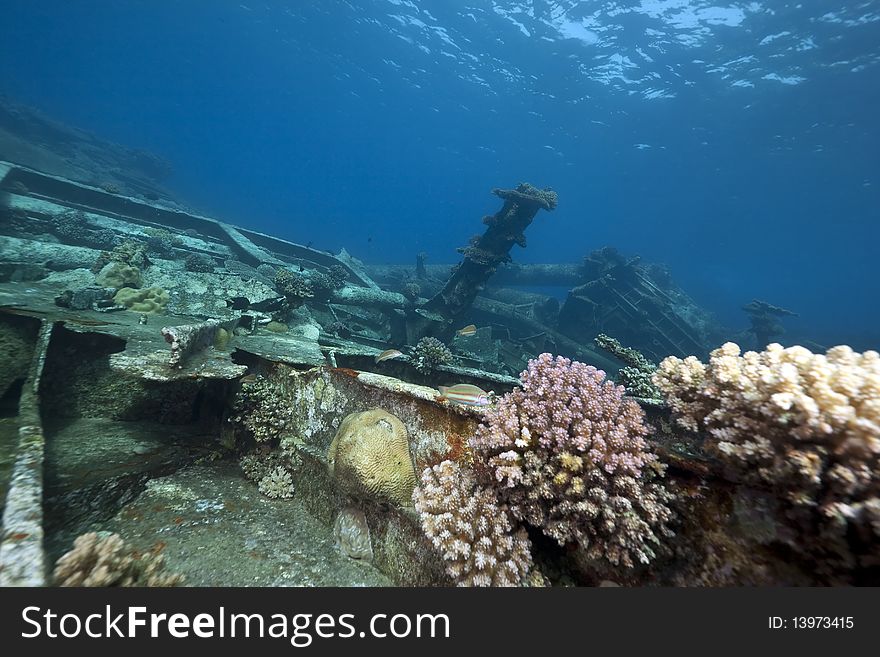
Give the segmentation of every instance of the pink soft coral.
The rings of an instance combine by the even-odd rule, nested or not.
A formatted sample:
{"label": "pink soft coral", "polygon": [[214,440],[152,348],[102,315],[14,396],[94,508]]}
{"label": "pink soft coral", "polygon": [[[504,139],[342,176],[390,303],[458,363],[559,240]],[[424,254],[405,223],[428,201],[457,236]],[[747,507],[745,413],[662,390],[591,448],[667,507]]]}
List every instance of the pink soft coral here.
{"label": "pink soft coral", "polygon": [[471,442],[475,455],[475,465],[484,479],[494,481],[499,498],[508,505],[514,517],[538,528],[561,544],[576,542],[586,549],[589,557],[629,567],[652,560],[661,536],[671,535],[667,527],[672,511],[665,505],[670,496],[656,478],[663,468],[644,440],[648,432],[639,404],[623,397],[624,389],[605,380],[605,373],[585,364],[546,353],[531,361],[521,376],[523,386],[502,397],[495,408],[490,410]]}

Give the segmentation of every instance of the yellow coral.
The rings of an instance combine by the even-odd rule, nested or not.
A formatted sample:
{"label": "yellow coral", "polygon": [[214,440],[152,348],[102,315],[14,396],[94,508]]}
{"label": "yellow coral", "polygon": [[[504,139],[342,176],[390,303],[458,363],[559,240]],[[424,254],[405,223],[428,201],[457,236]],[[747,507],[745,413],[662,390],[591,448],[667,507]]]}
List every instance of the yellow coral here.
{"label": "yellow coral", "polygon": [[330,447],[328,457],[332,473],[343,490],[358,497],[367,497],[403,506],[410,506],[416,481],[416,475],[411,458],[406,428],[397,417],[381,409],[372,409],[367,411],[350,414],[344,418]]}
{"label": "yellow coral", "polygon": [[582,469],[583,463],[582,458],[567,452],[563,452],[560,456],[560,461],[563,468],[572,472],[578,472]]}
{"label": "yellow coral", "polygon": [[114,297],[114,302],[136,312],[157,314],[163,311],[169,299],[167,292],[161,288],[157,287],[148,288],[139,290],[127,287],[120,288]]}
{"label": "yellow coral", "polygon": [[113,262],[106,265],[96,277],[96,282],[103,287],[118,288],[139,288],[142,283],[142,277],[139,269],[119,262]]}
{"label": "yellow coral", "polygon": [[223,350],[227,347],[229,342],[231,338],[231,333],[222,327],[218,328],[218,329],[214,339],[214,348],[219,350]]}

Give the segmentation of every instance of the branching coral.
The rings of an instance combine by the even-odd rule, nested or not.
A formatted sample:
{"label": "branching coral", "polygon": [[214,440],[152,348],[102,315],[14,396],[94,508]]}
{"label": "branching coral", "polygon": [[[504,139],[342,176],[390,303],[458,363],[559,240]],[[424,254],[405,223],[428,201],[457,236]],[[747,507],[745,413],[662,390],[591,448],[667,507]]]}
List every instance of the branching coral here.
{"label": "branching coral", "polygon": [[531,545],[525,531],[514,522],[505,506],[499,503],[493,491],[479,486],[473,473],[453,461],[447,460],[423,471],[420,485],[412,496],[425,533],[445,560],[447,572],[459,586],[514,586],[520,583],[531,567]]}
{"label": "branching coral", "polygon": [[228,421],[243,427],[252,435],[257,442],[266,442],[280,438],[292,419],[292,410],[276,386],[266,379],[258,379],[249,383],[244,383],[234,397],[232,404],[232,413]]}
{"label": "branching coral", "polygon": [[452,362],[453,358],[452,352],[439,340],[433,337],[425,337],[420,340],[412,350],[412,357],[415,368],[422,374],[428,374],[439,365],[443,365]]}
{"label": "branching coral", "polygon": [[50,221],[53,233],[64,242],[69,243],[80,243],[86,231],[88,220],[86,215],[82,211],[76,210],[68,210],[53,216]]}
{"label": "branching coral", "polygon": [[125,240],[111,251],[103,251],[96,260],[91,269],[92,272],[98,274],[108,263],[115,262],[141,270],[149,266],[150,262],[146,254],[146,248],[143,243],[133,240]]}
{"label": "branching coral", "polygon": [[503,396],[489,413],[472,440],[476,468],[486,480],[494,482],[501,500],[509,505],[514,517],[535,526],[561,544],[578,542],[590,558],[628,567],[651,561],[662,538],[672,534],[667,527],[672,515],[666,504],[671,497],[655,477],[664,470],[644,440],[648,432],[639,404],[624,397],[624,389],[606,381],[604,373],[582,363],[544,353],[531,362],[521,376],[523,386]]}
{"label": "branching coral", "polygon": [[401,292],[406,299],[412,302],[416,301],[421,296],[421,286],[414,281],[408,281],[402,285]]}
{"label": "branching coral", "polygon": [[775,342],[762,352],[749,351],[742,355],[737,344],[728,343],[712,352],[708,366],[693,358],[666,358],[653,378],[675,412],[680,424],[691,431],[704,430],[708,435],[707,450],[719,458],[739,481],[772,488],[786,504],[785,516],[794,526],[809,536],[792,541],[797,550],[837,553],[845,566],[860,556],[863,563],[880,564],[880,355],[872,350],[859,355],[847,346],[834,347],[822,356],[801,347],[784,348]]}
{"label": "branching coral", "polygon": [[197,253],[191,253],[184,259],[184,266],[187,271],[205,273],[213,273],[215,268],[214,260],[205,254]]}
{"label": "branching coral", "polygon": [[[246,478],[256,483],[260,493],[270,498],[277,499],[287,499],[293,497],[295,491],[290,464],[290,459],[285,457],[284,451],[273,450],[265,445],[261,445],[240,458],[239,463]],[[289,451],[287,456],[296,458],[295,452]]]}
{"label": "branching coral", "polygon": [[338,289],[344,287],[348,276],[348,271],[341,265],[332,265],[329,269],[327,275],[329,279],[332,289]]}
{"label": "branching coral", "polygon": [[307,283],[312,293],[312,296],[320,300],[327,300],[335,289],[337,289],[337,280],[330,275],[317,270],[313,270],[308,274]]}
{"label": "branching coral", "polygon": [[175,249],[182,246],[181,238],[177,235],[164,228],[157,228],[149,227],[144,229],[144,233],[147,235],[146,244],[149,250],[160,257],[168,259],[174,259],[177,255]]}
{"label": "branching coral", "polygon": [[597,346],[606,351],[625,363],[624,367],[620,368],[617,375],[617,381],[624,386],[628,393],[635,396],[650,399],[660,399],[660,391],[653,385],[652,377],[657,368],[656,364],[647,359],[638,350],[624,346],[616,339],[604,334],[599,334],[594,340]]}
{"label": "branching coral", "polygon": [[275,274],[274,279],[274,283],[277,291],[285,296],[290,300],[296,300],[300,302],[307,298],[314,297],[314,292],[310,283],[303,275],[296,274],[284,269],[278,269]]}
{"label": "branching coral", "polygon": [[276,466],[260,479],[258,486],[259,492],[270,498],[277,499],[285,499],[292,498],[294,494],[294,489],[292,477],[289,471],[282,466]]}
{"label": "branching coral", "polygon": [[75,539],[73,549],[65,554],[57,561],[54,572],[55,585],[66,587],[167,587],[179,585],[183,580],[183,576],[164,572],[165,565],[163,556],[156,551],[139,554],[129,547],[117,533],[103,536],[93,532],[81,535]]}
{"label": "branching coral", "polygon": [[83,237],[83,241],[89,246],[93,248],[106,249],[113,249],[118,242],[118,238],[115,232],[110,229],[102,228],[86,232]]}

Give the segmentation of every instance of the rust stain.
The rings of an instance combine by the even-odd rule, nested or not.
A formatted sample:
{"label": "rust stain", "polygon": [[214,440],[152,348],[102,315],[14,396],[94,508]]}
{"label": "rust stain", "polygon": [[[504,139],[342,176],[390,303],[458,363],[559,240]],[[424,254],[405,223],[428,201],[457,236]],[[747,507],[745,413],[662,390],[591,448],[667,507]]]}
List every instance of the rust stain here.
{"label": "rust stain", "polygon": [[356,370],[348,368],[341,368],[330,368],[330,372],[340,373],[353,378],[357,378],[359,376],[360,372]]}
{"label": "rust stain", "polygon": [[473,454],[470,447],[468,437],[462,435],[458,433],[453,432],[446,435],[446,442],[449,449],[444,453],[433,453],[426,461],[426,466],[432,467],[446,460],[451,460],[464,465],[469,465],[473,463]]}

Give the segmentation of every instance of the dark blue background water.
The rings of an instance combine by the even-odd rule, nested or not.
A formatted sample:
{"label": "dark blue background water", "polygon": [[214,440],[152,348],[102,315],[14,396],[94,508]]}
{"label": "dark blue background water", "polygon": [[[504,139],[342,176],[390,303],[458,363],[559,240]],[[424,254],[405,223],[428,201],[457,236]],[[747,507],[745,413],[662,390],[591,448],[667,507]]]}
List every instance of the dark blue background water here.
{"label": "dark blue background water", "polygon": [[[529,23],[529,37],[483,0],[404,3],[397,1],[351,2],[63,1],[3,0],[0,27],[0,92],[103,137],[163,154],[175,164],[173,187],[183,201],[225,220],[333,251],[342,246],[366,261],[410,263],[421,250],[435,263],[458,261],[454,250],[481,229],[480,218],[500,207],[489,189],[527,181],[559,191],[559,209],[539,215],[516,259],[527,262],[572,262],[604,244],[669,265],[678,283],[729,326],[742,329],[747,323],[740,307],[755,296],[800,312],[802,318],[788,322],[794,335],[865,348],[880,346],[880,209],[880,54],[880,24],[871,1],[845,13],[846,2],[775,3],[734,27],[706,20],[701,44],[677,48],[682,25],[669,27],[666,42],[656,46],[650,11],[603,19],[620,27],[599,35],[597,43],[545,37]],[[617,51],[635,59],[636,47],[651,55],[639,61],[642,83],[598,79]],[[453,33],[456,46],[442,43],[437,31],[405,26],[391,15],[413,16]],[[808,36],[815,47],[799,48],[788,36],[761,46],[762,38],[785,31]],[[763,75],[796,76],[800,84],[784,84]],[[535,2],[538,17],[560,3]],[[673,97],[650,98],[654,87]]]}

